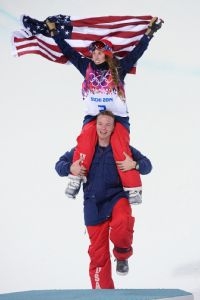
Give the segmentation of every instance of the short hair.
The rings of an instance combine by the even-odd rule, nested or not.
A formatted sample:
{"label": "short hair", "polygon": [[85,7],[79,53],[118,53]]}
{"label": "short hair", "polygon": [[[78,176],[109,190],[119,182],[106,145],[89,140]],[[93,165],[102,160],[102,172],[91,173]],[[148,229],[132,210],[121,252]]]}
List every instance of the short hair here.
{"label": "short hair", "polygon": [[107,110],[104,110],[100,111],[97,115],[97,119],[99,115],[100,117],[101,115],[104,116],[109,116],[113,118],[115,122],[115,116],[112,112],[112,111]]}

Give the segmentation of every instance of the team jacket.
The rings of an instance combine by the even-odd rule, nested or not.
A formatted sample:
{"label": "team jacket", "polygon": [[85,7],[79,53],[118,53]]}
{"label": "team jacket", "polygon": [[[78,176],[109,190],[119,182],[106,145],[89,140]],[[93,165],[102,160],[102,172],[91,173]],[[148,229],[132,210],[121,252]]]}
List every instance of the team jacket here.
{"label": "team jacket", "polygon": [[[86,118],[84,123],[89,121],[95,117],[101,110],[108,110],[112,111],[114,115],[122,119],[122,122],[128,122],[128,113],[127,104],[125,100],[124,81],[125,77],[132,67],[144,53],[148,46],[150,39],[147,35],[144,35],[136,47],[125,57],[119,60],[118,72],[120,81],[119,86],[124,95],[123,101],[118,95],[116,87],[113,83],[111,74],[107,62],[97,65],[89,58],[81,56],[78,52],[73,49],[69,44],[58,35],[54,37],[55,41],[58,45],[62,52],[79,71],[83,75],[84,79],[82,86],[82,93],[85,106],[85,114]],[[127,118],[127,120],[123,119]],[[121,121],[120,119],[117,121]]]}
{"label": "team jacket", "polygon": [[[115,204],[119,199],[124,197],[128,199],[127,194],[123,189],[118,173],[115,161],[114,160],[111,146],[105,147],[101,147],[97,145],[91,167],[87,177],[87,182],[83,184],[84,202],[84,218],[86,226],[91,225],[95,225],[100,223],[108,219],[111,215],[112,209]],[[70,167],[72,163],[74,148],[67,152],[62,156],[59,159],[56,163],[55,168],[57,172],[60,176],[67,176],[70,172]],[[152,166],[150,160],[135,148],[131,147],[132,154],[135,160],[139,165],[139,170],[140,174],[144,175],[150,173],[152,169]]]}

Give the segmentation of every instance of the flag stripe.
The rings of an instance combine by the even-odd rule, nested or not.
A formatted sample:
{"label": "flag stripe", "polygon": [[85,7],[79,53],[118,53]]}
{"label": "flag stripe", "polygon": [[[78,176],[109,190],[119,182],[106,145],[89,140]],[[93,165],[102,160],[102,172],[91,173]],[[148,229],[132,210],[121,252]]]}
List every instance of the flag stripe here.
{"label": "flag stripe", "polygon": [[79,27],[77,26],[83,27],[81,26],[93,27],[98,24],[107,24],[108,27],[111,22],[113,25],[116,24],[119,26],[120,25],[124,22],[125,23],[131,22],[134,25],[138,23],[136,22],[143,22],[147,21],[148,24],[152,17],[153,16],[101,16],[103,17],[98,17],[79,19],[73,19],[73,17],[71,17],[71,18],[73,25]]}
{"label": "flag stripe", "polygon": [[[120,59],[132,51],[145,32],[152,17],[147,15],[148,16],[107,16],[83,18],[78,19],[72,16],[67,18],[72,22],[68,22],[66,27],[62,30],[70,36],[66,40],[76,51],[85,56],[89,56],[88,47],[92,41],[104,38],[109,40],[113,45],[113,51],[116,57]],[[29,54],[37,54],[51,61],[61,63],[68,63],[68,58],[63,56],[59,48],[53,39],[40,32],[37,34],[36,22],[38,22],[39,27],[43,22],[24,16],[29,23],[21,29],[13,33],[13,55],[17,56],[21,56]],[[31,20],[34,20],[33,25],[35,29],[31,28]]]}

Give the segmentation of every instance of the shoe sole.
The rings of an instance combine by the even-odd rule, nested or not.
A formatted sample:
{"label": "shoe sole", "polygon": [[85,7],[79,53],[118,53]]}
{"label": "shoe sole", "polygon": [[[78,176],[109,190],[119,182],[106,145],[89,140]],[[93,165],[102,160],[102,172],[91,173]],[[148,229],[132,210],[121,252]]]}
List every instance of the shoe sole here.
{"label": "shoe sole", "polygon": [[75,199],[77,197],[75,196],[70,195],[66,193],[65,193],[65,194],[68,198]]}
{"label": "shoe sole", "polygon": [[124,273],[116,271],[117,275],[122,276],[126,276],[128,274],[128,270],[127,272],[122,272]]}

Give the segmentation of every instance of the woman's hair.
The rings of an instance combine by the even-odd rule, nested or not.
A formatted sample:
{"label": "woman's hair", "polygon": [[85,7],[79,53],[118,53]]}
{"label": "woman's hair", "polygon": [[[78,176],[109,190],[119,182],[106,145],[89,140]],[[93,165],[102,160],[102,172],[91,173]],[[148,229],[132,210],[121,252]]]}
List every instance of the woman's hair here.
{"label": "woman's hair", "polygon": [[123,90],[120,89],[120,81],[118,71],[118,63],[117,59],[113,57],[114,58],[112,58],[108,56],[106,56],[106,62],[108,63],[110,71],[111,71],[112,78],[114,83],[116,87],[118,96],[123,100],[124,100],[124,95],[125,97]]}

